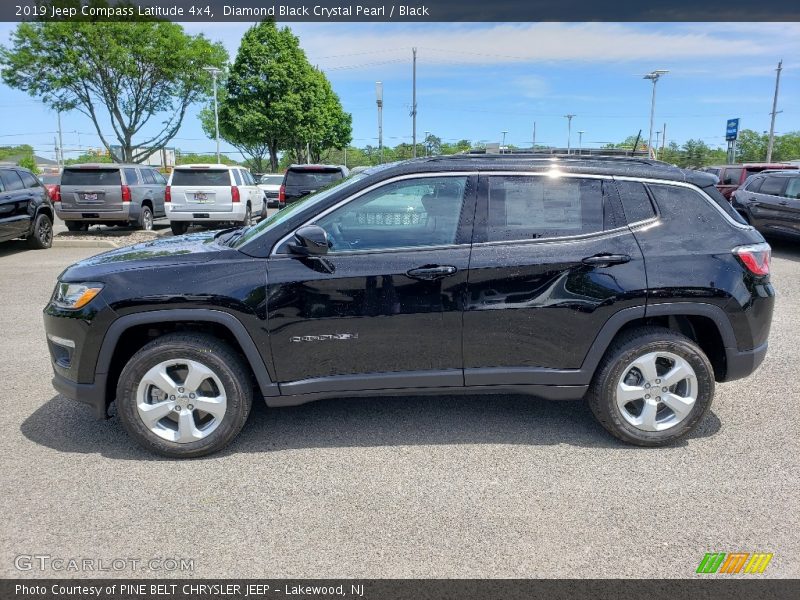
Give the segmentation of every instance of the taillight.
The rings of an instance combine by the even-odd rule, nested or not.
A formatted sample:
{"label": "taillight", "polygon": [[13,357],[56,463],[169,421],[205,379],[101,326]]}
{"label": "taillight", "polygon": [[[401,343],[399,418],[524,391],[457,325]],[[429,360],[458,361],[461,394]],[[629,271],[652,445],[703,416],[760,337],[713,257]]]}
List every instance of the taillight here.
{"label": "taillight", "polygon": [[281,203],[285,203],[285,185],[282,184],[279,189],[278,201]]}
{"label": "taillight", "polygon": [[121,188],[122,201],[125,202],[130,202],[131,200],[131,191],[129,186],[125,185],[124,184]]}
{"label": "taillight", "polygon": [[764,276],[769,274],[770,270],[770,265],[771,247],[766,243],[756,244],[736,247],[732,251],[752,274],[759,276]]}
{"label": "taillight", "polygon": [[166,186],[165,191],[165,196],[164,201],[167,202],[171,202],[171,188],[170,186]]}
{"label": "taillight", "polygon": [[233,203],[239,203],[240,201],[240,195],[239,190],[237,186],[232,186],[231,188],[232,200]]}
{"label": "taillight", "polygon": [[51,188],[50,195],[52,201],[55,202],[61,202],[61,196],[60,185],[56,185]]}

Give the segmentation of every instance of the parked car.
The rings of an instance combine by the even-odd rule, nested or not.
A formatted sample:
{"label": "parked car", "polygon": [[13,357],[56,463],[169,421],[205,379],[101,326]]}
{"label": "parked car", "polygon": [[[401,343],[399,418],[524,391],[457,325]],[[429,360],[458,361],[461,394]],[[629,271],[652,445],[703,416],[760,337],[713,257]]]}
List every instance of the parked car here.
{"label": "parked car", "polygon": [[69,231],[82,231],[95,224],[127,226],[132,225],[149,231],[153,228],[154,218],[165,217],[165,178],[156,170],[148,166],[133,164],[110,164],[99,163],[64,166],[59,185],[54,188],[53,199],[58,217],[63,219]]}
{"label": "parked car", "polygon": [[20,167],[0,167],[0,242],[21,238],[26,239],[29,246],[35,249],[51,248],[53,237],[53,219],[54,211],[48,192],[40,180],[30,170]]}
{"label": "parked car", "polygon": [[742,164],[724,165],[704,167],[702,170],[717,176],[719,180],[717,187],[725,198],[729,199],[733,192],[745,182],[750,176],[765,170],[798,170],[800,166],[786,163],[746,163]]}
{"label": "parked car", "polygon": [[800,172],[788,170],[781,171],[768,171],[749,177],[743,186],[736,190],[731,197],[732,206],[744,217],[747,222],[763,233],[790,236],[800,236]]}
{"label": "parked car", "polygon": [[643,446],[662,446],[690,433],[710,409],[715,383],[749,376],[766,355],[775,294],[770,279],[770,249],[759,232],[745,223],[715,188],[713,176],[642,159],[457,155],[382,165],[353,176],[288,207],[255,226],[169,238],[112,251],[74,264],[62,273],[44,316],[57,391],[90,405],[101,418],[115,399],[121,424],[143,447],[171,457],[199,456],[218,450],[234,439],[243,426],[255,398],[271,406],[289,406],[330,397],[410,394],[519,393],[550,399],[585,399],[602,425],[621,440]]}
{"label": "parked car", "polygon": [[350,174],[345,166],[313,164],[294,164],[287,167],[279,194],[279,203],[290,204],[335,182],[345,178]]}
{"label": "parked car", "polygon": [[265,219],[267,207],[263,192],[258,186],[248,170],[242,167],[219,164],[192,164],[176,166],[171,174],[167,189],[167,212],[173,233],[179,235],[185,233],[190,225],[197,224],[214,227],[222,226],[226,224],[249,225],[255,213]]}
{"label": "parked car", "polygon": [[39,175],[39,179],[40,179],[47,190],[51,198],[53,197],[56,192],[56,188],[60,183],[61,176],[60,173],[45,173]]}
{"label": "parked car", "polygon": [[284,179],[284,174],[263,174],[259,180],[258,186],[263,192],[269,208],[282,208],[285,204],[279,200],[280,193],[280,189]]}

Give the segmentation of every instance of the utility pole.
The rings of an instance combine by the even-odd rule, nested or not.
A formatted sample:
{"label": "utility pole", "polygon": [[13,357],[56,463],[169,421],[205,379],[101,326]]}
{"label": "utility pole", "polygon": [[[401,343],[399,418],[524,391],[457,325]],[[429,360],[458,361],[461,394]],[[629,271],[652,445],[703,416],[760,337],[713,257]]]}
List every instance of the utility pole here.
{"label": "utility pole", "polygon": [[217,163],[221,164],[220,153],[220,137],[219,128],[218,107],[217,84],[217,77],[221,70],[214,67],[204,67],[204,70],[212,75],[213,81],[214,109],[216,138],[216,151]]}
{"label": "utility pole", "polygon": [[382,121],[383,99],[383,84],[379,80],[376,84],[376,98],[378,122],[378,138],[380,161],[383,164],[383,140]]}
{"label": "utility pole", "polygon": [[655,133],[656,137],[656,142],[654,150],[654,159],[656,159],[657,161],[658,155],[659,140],[661,133],[658,129]]}
{"label": "utility pole", "polygon": [[573,114],[568,114],[563,116],[568,120],[568,130],[567,151],[568,156],[571,150],[571,120],[577,115]]}
{"label": "utility pole", "polygon": [[582,130],[580,130],[578,131],[579,137],[579,143],[578,150],[578,154],[581,154],[582,148],[582,135],[586,132]]}
{"label": "utility pole", "polygon": [[774,133],[775,119],[777,114],[783,111],[777,111],[777,106],[779,91],[780,76],[782,69],[782,60],[780,60],[778,64],[777,71],[773,104],[771,115],[771,123],[769,133],[766,161],[767,163],[771,162],[774,142]]}
{"label": "utility pole", "polygon": [[504,130],[503,132],[502,130],[502,141],[500,149],[500,153],[503,154],[505,153],[505,146],[506,134],[509,132]]}
{"label": "utility pole", "polygon": [[664,147],[665,149],[666,135],[666,122],[665,124],[664,122],[663,127],[661,142],[661,154],[663,157]]}
{"label": "utility pole", "polygon": [[59,164],[59,166],[63,168],[64,164],[63,140],[62,136],[61,115],[60,109],[57,113],[58,123],[58,146],[57,161]]}
{"label": "utility pole", "polygon": [[648,142],[648,158],[653,152],[653,148],[652,144],[653,138],[654,118],[656,95],[656,83],[661,76],[668,73],[668,70],[658,69],[647,74],[642,78],[652,80],[653,86],[651,104],[649,137]]}
{"label": "utility pole", "polygon": [[416,91],[416,59],[417,49],[415,46],[412,50],[412,108],[411,112],[412,120],[412,134],[413,156],[415,159],[417,155],[416,134],[416,118],[417,114]]}
{"label": "utility pole", "polygon": [[536,122],[534,121],[533,125],[532,144],[532,151],[535,152],[536,138]]}
{"label": "utility pole", "polygon": [[425,137],[423,142],[425,149],[425,155],[427,158],[428,154],[428,140],[430,133],[429,131],[425,131]]}

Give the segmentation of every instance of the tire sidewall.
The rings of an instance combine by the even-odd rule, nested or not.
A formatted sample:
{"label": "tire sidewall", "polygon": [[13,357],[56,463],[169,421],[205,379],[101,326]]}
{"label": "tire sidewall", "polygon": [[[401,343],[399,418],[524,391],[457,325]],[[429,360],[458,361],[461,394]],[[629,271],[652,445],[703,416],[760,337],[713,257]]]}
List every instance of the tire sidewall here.
{"label": "tire sidewall", "polygon": [[[661,445],[677,439],[689,433],[708,411],[712,403],[715,389],[713,369],[704,354],[689,341],[677,337],[673,339],[643,339],[624,348],[604,370],[601,374],[600,397],[593,409],[602,412],[598,416],[604,425],[611,424],[616,431],[612,430],[613,434],[626,441],[641,445]],[[627,367],[639,356],[655,351],[669,352],[682,357],[692,366],[696,376],[698,389],[697,398],[690,414],[675,426],[663,431],[650,432],[641,430],[626,421],[616,403],[616,389],[619,381]]]}
{"label": "tire sidewall", "polygon": [[[204,455],[220,449],[228,444],[239,432],[247,419],[252,401],[252,392],[249,387],[249,379],[243,375],[241,366],[228,364],[230,359],[219,355],[214,345],[204,348],[173,342],[150,344],[138,352],[123,369],[117,387],[117,412],[126,431],[145,448],[170,457],[188,457]],[[147,428],[137,411],[137,389],[144,374],[156,364],[173,358],[194,360],[203,364],[212,370],[222,383],[227,399],[226,413],[215,430],[206,437],[195,442],[183,443],[172,442],[161,438]]]}
{"label": "tire sidewall", "polygon": [[[141,210],[140,225],[142,229],[148,231],[153,229],[153,213],[149,206],[142,206]],[[149,213],[149,228],[148,225],[148,220],[147,216]]]}
{"label": "tire sidewall", "polygon": [[[38,249],[46,249],[52,246],[54,232],[53,231],[53,224],[50,218],[45,213],[40,213],[34,221],[31,236],[31,245]],[[43,241],[40,236],[40,224],[43,219],[49,224],[49,239]]]}

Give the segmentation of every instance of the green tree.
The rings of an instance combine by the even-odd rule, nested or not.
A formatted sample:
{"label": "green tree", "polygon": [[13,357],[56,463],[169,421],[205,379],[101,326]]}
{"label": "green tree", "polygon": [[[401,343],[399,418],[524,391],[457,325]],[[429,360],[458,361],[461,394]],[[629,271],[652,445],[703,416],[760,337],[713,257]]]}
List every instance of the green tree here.
{"label": "green tree", "polygon": [[17,162],[17,166],[25,168],[35,173],[40,173],[38,168],[34,157],[31,155],[29,156],[24,156]]}
{"label": "green tree", "polygon": [[739,132],[739,137],[737,141],[737,159],[743,162],[755,162],[764,161],[766,157],[768,141],[768,136],[765,134],[760,134],[753,130],[745,129]]}
{"label": "green tree", "polygon": [[[91,119],[104,146],[111,152],[115,142],[121,149],[112,153],[114,160],[139,162],[165,146],[176,134],[190,105],[210,93],[211,79],[202,69],[206,66],[221,67],[228,58],[222,44],[212,44],[203,35],[192,36],[185,34],[181,26],[168,22],[131,20],[123,22],[97,21],[41,21],[20,23],[12,34],[10,47],[0,48],[0,65],[6,66],[1,77],[9,86],[26,92],[56,111],[78,110]],[[155,121],[160,122],[145,135],[145,127]],[[106,0],[93,0],[92,5],[107,6]],[[107,131],[105,123],[110,123],[111,130]]]}
{"label": "green tree", "polygon": [[[176,164],[180,165],[191,164],[205,164],[209,163],[213,164],[217,163],[217,159],[216,154],[202,154],[194,153],[176,152]],[[220,154],[220,163],[228,165],[238,165],[239,163],[223,154]]]}

